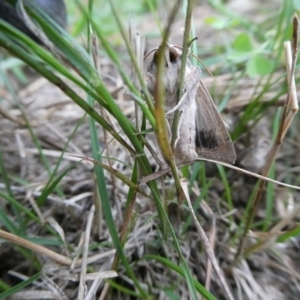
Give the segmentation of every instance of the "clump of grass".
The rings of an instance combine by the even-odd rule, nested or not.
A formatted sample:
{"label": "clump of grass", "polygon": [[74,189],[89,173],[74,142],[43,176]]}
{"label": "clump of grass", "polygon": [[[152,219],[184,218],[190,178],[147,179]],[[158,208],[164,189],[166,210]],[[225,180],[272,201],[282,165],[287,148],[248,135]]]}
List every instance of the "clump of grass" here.
{"label": "clump of grass", "polygon": [[[111,28],[118,28],[144,94],[134,85],[118,54],[110,44],[107,32],[92,16],[93,7],[91,1],[88,9],[78,5],[83,21],[88,23],[87,32],[87,50],[68,34],[52,26],[37,15],[33,16],[52,41],[51,50],[46,50],[7,24],[0,20],[0,45],[19,58],[57,87],[84,111],[85,115],[72,129],[56,161],[50,160],[18,96],[10,89],[14,99],[21,113],[22,123],[28,131],[41,161],[40,165],[47,173],[46,180],[42,182],[17,176],[6,167],[5,147],[1,148],[0,156],[1,184],[0,195],[5,204],[0,211],[1,238],[8,240],[15,256],[21,256],[27,266],[32,265],[30,272],[23,272],[21,264],[19,273],[11,273],[21,281],[16,285],[6,280],[0,280],[1,299],[21,292],[25,299],[30,285],[35,297],[69,299],[93,299],[101,293],[100,297],[149,299],[161,295],[165,298],[197,298],[199,294],[208,299],[225,298],[225,289],[211,294],[209,287],[221,287],[220,277],[215,277],[206,259],[201,241],[192,226],[188,208],[184,206],[178,213],[182,221],[173,218],[171,207],[166,210],[164,195],[170,201],[179,199],[173,188],[174,178],[165,179],[165,194],[156,180],[147,181],[147,188],[140,185],[141,176],[146,177],[153,173],[151,156],[147,155],[146,147],[148,142],[145,133],[149,126],[155,131],[160,124],[154,113],[153,105],[133,50],[114,1],[110,1],[110,9],[114,22]],[[238,175],[220,166],[212,179],[207,175],[209,166],[197,161],[192,167],[180,170],[173,164],[173,175],[178,174],[177,190],[181,188],[179,178],[181,172],[190,181],[184,183],[184,195],[195,200],[193,217],[197,225],[206,225],[210,228],[209,241],[212,249],[218,249],[213,254],[223,261],[221,269],[228,271],[223,279],[234,279],[235,284],[231,284],[236,298],[241,289],[244,296],[250,289],[249,299],[256,293],[254,282],[258,281],[244,259],[232,269],[231,265],[242,236],[249,244],[249,236],[240,230],[246,225],[258,235],[274,236],[273,227],[282,220],[276,215],[272,216],[274,205],[274,185],[264,190],[269,218],[265,220],[257,215],[247,223],[243,212],[250,210],[241,206],[241,200],[236,194]],[[220,105],[222,111],[236,90],[243,76],[265,76],[267,80],[257,82],[248,104],[237,112],[240,121],[231,134],[238,145],[240,137],[264,116],[269,113],[269,109],[288,88],[283,84],[279,87],[276,95],[267,103],[260,101],[277,82],[273,78],[275,70],[280,69],[282,43],[288,36],[293,7],[285,2],[278,17],[272,20],[278,26],[278,33],[272,41],[257,49],[257,45],[266,39],[255,23],[235,15],[218,1],[210,1],[214,8],[223,14],[218,18],[206,20],[215,26],[223,24],[222,30],[230,32],[239,28],[243,33],[237,34],[233,42],[227,44],[228,59],[222,68],[217,65],[224,58],[224,54],[215,57],[216,74],[230,71],[234,77],[225,88]],[[141,125],[133,122],[108,90],[104,72],[98,70],[96,61],[97,49],[92,43],[95,39],[99,40],[103,54],[113,63],[128,91],[143,114]],[[79,205],[80,211],[75,206],[67,207],[70,187],[64,187],[64,180],[84,162],[93,162],[93,199]],[[67,150],[82,125],[85,118],[88,122],[90,150],[90,158],[78,153],[70,155]],[[277,235],[273,245],[263,245],[268,249],[278,251],[277,242],[286,242],[299,234],[299,225]],[[27,193],[33,184],[39,184],[40,190],[34,189],[30,204],[18,198],[17,187]],[[50,198],[60,198],[63,216],[49,204]],[[123,161],[113,157],[106,157],[103,153],[115,154],[113,147],[123,150]],[[253,245],[257,248],[262,243],[256,242],[246,249],[246,256],[251,255]],[[78,160],[61,169],[67,157]],[[262,287],[258,296],[263,299],[265,292]],[[245,202],[255,197],[250,195],[252,184]],[[79,233],[74,234],[74,227],[78,222]],[[53,264],[45,263],[44,257],[51,260]],[[262,69],[262,65],[270,66],[273,62],[272,68]],[[267,23],[263,27],[271,30],[271,25]],[[290,221],[296,216],[292,213],[288,216]],[[99,135],[104,142],[104,148],[99,141]],[[84,97],[76,90],[84,91]],[[118,275],[116,280],[108,279]],[[245,60],[249,60],[244,70]],[[228,291],[226,298],[232,297]]]}

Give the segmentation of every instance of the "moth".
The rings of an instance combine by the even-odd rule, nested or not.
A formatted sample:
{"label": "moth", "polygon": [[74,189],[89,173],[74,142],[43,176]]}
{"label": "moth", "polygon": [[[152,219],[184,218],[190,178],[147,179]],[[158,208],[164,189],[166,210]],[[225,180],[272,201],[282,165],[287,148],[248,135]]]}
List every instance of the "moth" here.
{"label": "moth", "polygon": [[[169,126],[171,129],[175,111],[180,111],[180,116],[177,138],[174,145],[174,155],[176,163],[189,163],[202,158],[210,159],[232,164],[235,162],[236,156],[234,146],[223,121],[210,95],[201,78],[201,71],[199,67],[193,65],[187,59],[182,95],[177,105],[177,100],[179,93],[179,81],[181,65],[181,49],[177,46],[167,45],[164,51],[165,67],[164,81],[165,93],[165,111]],[[159,53],[163,50],[159,47],[155,51],[146,71],[146,80],[149,91],[153,96],[156,83],[157,66]]]}

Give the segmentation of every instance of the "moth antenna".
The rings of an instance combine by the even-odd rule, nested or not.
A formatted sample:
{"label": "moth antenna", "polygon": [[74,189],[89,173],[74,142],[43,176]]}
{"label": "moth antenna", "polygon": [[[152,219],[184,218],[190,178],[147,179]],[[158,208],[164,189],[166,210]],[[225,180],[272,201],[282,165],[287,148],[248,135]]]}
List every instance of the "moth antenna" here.
{"label": "moth antenna", "polygon": [[[191,44],[195,41],[198,40],[198,37],[194,37],[188,44],[188,48],[190,48]],[[183,49],[183,47],[178,45],[171,45],[172,47],[177,48],[181,50]]]}
{"label": "moth antenna", "polygon": [[169,45],[175,48],[177,48],[181,50],[183,49],[181,46],[177,45]]}
{"label": "moth antenna", "polygon": [[[218,85],[220,84],[218,83],[213,75],[208,68],[201,59],[200,59],[189,50],[189,54],[188,55],[190,54],[203,65],[206,70],[210,75],[210,76],[214,78]],[[195,41],[198,40],[198,37],[194,37],[188,44],[188,48],[190,48],[191,44]],[[173,47],[177,48],[182,50],[182,47],[177,45],[173,45]]]}
{"label": "moth antenna", "polygon": [[194,37],[188,44],[188,48],[190,48],[191,44],[195,41],[198,40],[198,37]]}
{"label": "moth antenna", "polygon": [[[181,50],[183,49],[183,47],[178,45],[172,45],[172,47],[177,48]],[[188,52],[189,50],[188,55],[188,57],[190,53],[191,53],[189,49]],[[189,42],[189,44],[190,44],[190,43]]]}
{"label": "moth antenna", "polygon": [[214,78],[214,79],[217,83],[220,89],[220,86],[218,82],[211,72],[210,72],[209,68],[205,65],[203,61],[191,52],[191,55],[204,66],[205,70],[209,73],[210,76]]}
{"label": "moth antenna", "polygon": [[144,56],[143,60],[144,59],[145,60],[150,54],[159,49],[160,48],[155,48],[151,50]]}

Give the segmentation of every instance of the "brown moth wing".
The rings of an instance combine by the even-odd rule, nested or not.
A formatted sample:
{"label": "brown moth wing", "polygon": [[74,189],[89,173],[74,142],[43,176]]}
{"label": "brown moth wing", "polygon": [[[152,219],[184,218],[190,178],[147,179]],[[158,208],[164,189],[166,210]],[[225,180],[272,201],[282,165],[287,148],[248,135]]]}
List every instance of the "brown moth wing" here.
{"label": "brown moth wing", "polygon": [[232,164],[235,162],[236,156],[235,150],[231,139],[223,121],[207,89],[201,79],[197,92],[196,98],[198,110],[196,120],[196,138],[195,136],[196,151],[198,155],[204,158],[216,160],[227,163]]}
{"label": "brown moth wing", "polygon": [[[181,52],[175,47],[167,45],[164,55],[166,63],[164,81],[166,102],[165,100],[165,107],[168,120],[170,127],[173,121],[173,110],[180,110],[182,113],[179,124],[179,130],[175,148],[175,157],[177,162],[181,163],[195,160],[199,154],[199,157],[221,161],[227,163],[234,163],[236,156],[233,144],[222,119],[207,89],[201,80],[201,72],[199,68],[194,66],[187,59],[186,71],[184,83],[184,92],[185,98],[183,97],[179,106],[176,105],[176,98],[178,93],[179,83],[179,74],[181,66]],[[157,62],[158,48],[153,57],[147,69],[146,76],[147,85],[150,92],[153,96],[156,83]]]}

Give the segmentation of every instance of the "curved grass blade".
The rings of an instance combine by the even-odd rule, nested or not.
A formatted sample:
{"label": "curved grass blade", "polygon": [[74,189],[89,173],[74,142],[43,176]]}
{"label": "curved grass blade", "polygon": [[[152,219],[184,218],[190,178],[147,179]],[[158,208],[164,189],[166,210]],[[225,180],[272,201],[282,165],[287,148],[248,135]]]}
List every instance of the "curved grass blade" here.
{"label": "curved grass blade", "polygon": [[[147,255],[143,257],[146,259],[153,259],[163,264],[168,267],[168,268],[173,270],[177,273],[184,277],[185,275],[185,273],[183,269],[175,264],[169,260],[160,256],[154,255]],[[214,296],[201,285],[197,280],[193,279],[192,280],[194,285],[196,289],[205,299],[210,300],[217,300]],[[196,298],[193,299],[197,299],[197,296]]]}
{"label": "curved grass blade", "polygon": [[40,278],[41,274],[41,272],[38,272],[38,273],[32,276],[28,279],[18,284],[6,291],[0,294],[0,299],[8,299],[9,296],[11,296],[19,291],[23,290],[23,289],[31,284]]}

